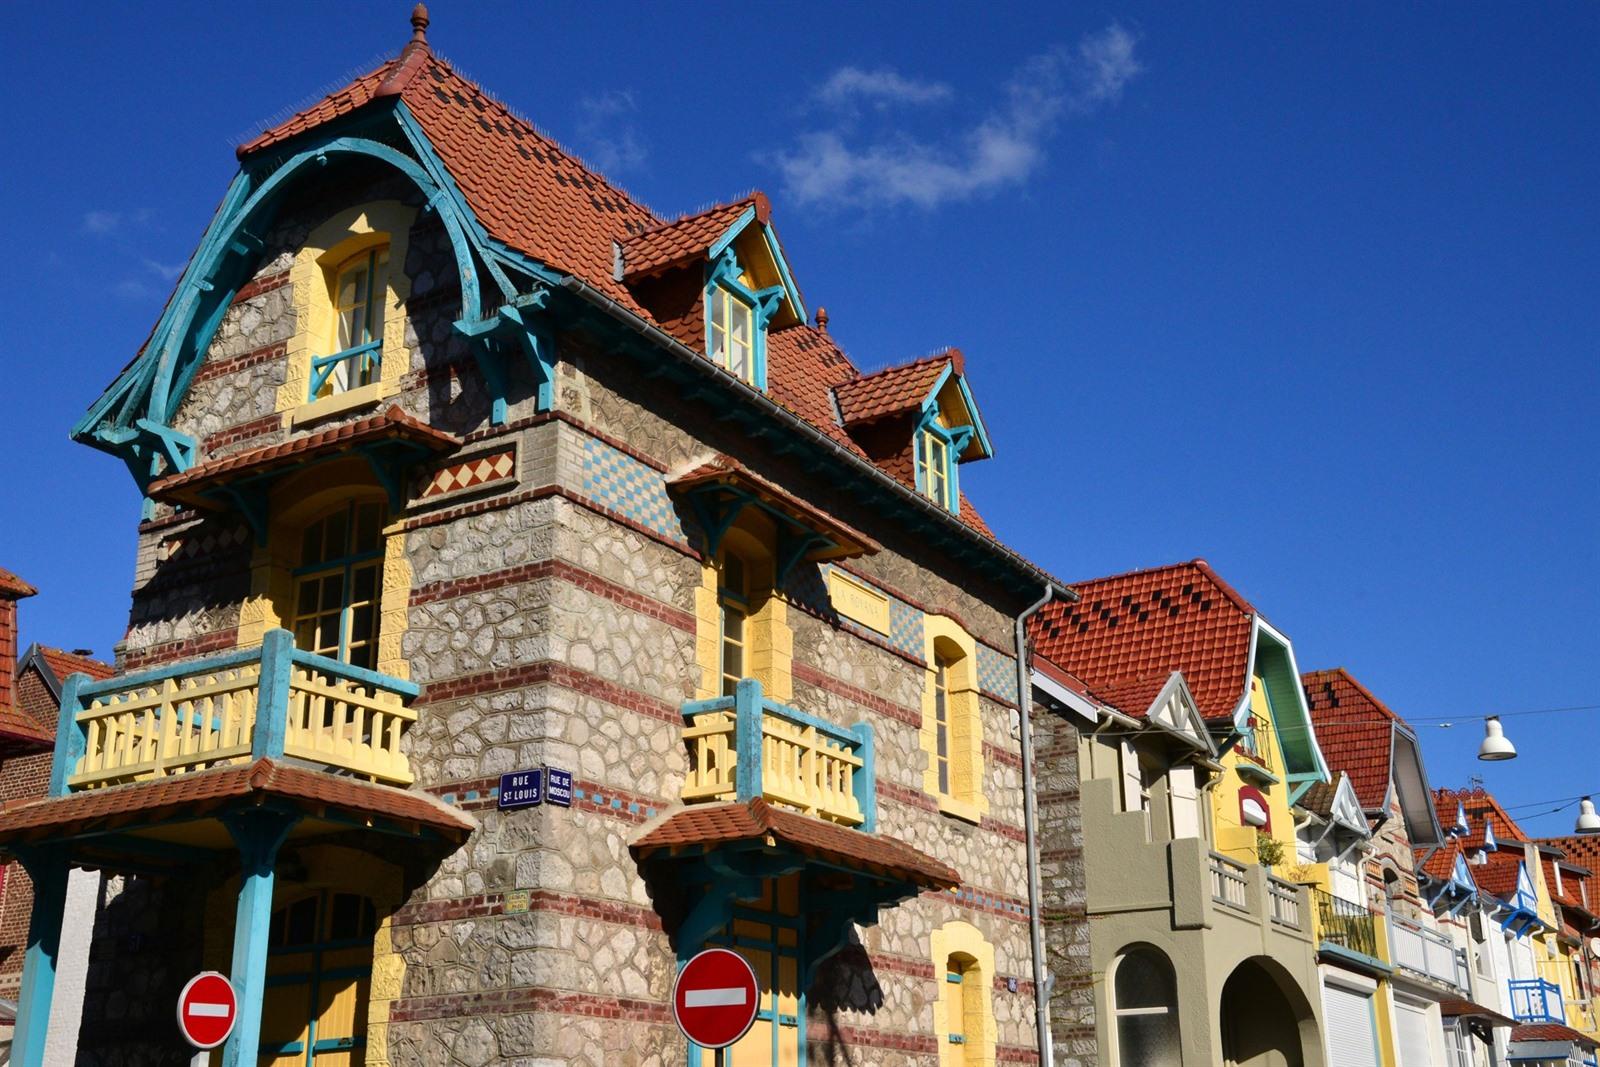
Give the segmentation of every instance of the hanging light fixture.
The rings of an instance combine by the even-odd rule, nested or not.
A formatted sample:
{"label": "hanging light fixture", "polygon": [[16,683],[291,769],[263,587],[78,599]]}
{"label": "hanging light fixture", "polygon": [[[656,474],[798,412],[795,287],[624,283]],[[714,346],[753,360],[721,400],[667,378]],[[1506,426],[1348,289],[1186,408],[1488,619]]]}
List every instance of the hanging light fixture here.
{"label": "hanging light fixture", "polygon": [[1586,796],[1580,799],[1580,809],[1575,828],[1576,834],[1600,834],[1600,814],[1597,814],[1595,804],[1590,797]]}
{"label": "hanging light fixture", "polygon": [[1516,750],[1512,743],[1506,738],[1498,716],[1490,716],[1485,719],[1486,735],[1479,749],[1478,758],[1485,761],[1498,761],[1516,758]]}

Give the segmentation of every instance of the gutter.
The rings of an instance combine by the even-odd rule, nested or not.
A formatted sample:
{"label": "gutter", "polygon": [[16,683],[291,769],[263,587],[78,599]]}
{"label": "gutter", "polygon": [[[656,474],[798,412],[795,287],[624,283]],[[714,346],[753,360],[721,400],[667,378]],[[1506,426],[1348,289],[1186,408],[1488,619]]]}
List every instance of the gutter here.
{"label": "gutter", "polygon": [[[817,428],[781,406],[763,393],[730,376],[717,374],[717,379],[728,385],[737,387],[767,415],[862,473],[870,475],[882,489],[899,497],[901,503],[909,505],[932,517],[973,545],[999,556],[1029,581],[1063,592],[1065,588],[1060,582],[997,540],[986,537],[949,512],[889,476],[870,462],[852,453]],[[558,283],[561,287],[601,310],[620,323],[671,353],[676,358],[695,367],[700,373],[715,372],[715,367],[703,355],[578,278],[564,274]]]}
{"label": "gutter", "polygon": [[1078,595],[1049,581],[1041,598],[1015,618],[1015,642],[1023,790],[1025,842],[1029,907],[1029,924],[1035,1003],[1036,1041],[1042,1067],[1053,1067],[1053,1047],[1049,1016],[1049,983],[1047,979],[1042,915],[1042,893],[1038,861],[1035,776],[1031,732],[1031,706],[1032,672],[1028,662],[1027,625],[1029,619],[1058,597],[1067,602],[1078,600]]}

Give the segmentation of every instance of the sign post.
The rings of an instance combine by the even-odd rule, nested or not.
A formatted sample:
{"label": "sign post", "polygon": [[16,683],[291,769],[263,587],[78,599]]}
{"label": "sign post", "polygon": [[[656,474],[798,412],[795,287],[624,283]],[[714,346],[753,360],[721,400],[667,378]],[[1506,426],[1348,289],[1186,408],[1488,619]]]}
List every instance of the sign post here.
{"label": "sign post", "polygon": [[177,1023],[184,1039],[198,1051],[195,1062],[204,1062],[205,1051],[222,1044],[232,1032],[238,1013],[237,997],[233,986],[227,977],[217,972],[209,971],[195,975],[184,985],[177,1002]]}
{"label": "sign post", "polygon": [[673,985],[673,1012],[675,1021],[686,1038],[703,1048],[715,1050],[718,1065],[724,1062],[723,1050],[741,1039],[754,1023],[759,1005],[759,987],[754,970],[742,956],[725,948],[711,948],[700,952],[685,964]]}

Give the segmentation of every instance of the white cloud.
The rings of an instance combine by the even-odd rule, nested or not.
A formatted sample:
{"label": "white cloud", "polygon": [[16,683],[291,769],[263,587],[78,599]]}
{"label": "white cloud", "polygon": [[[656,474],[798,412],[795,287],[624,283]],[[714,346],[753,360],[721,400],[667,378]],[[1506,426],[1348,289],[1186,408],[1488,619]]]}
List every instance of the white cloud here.
{"label": "white cloud", "polygon": [[117,212],[98,210],[94,210],[84,213],[81,222],[81,229],[84,233],[94,235],[108,235],[118,231],[122,221],[122,215]]}
{"label": "white cloud", "polygon": [[170,282],[175,280],[182,272],[187,265],[184,261],[173,264],[164,264],[147,257],[142,260],[143,265],[150,271],[166,281]]}
{"label": "white cloud", "polygon": [[[909,204],[928,209],[1021,183],[1033,174],[1045,158],[1047,143],[1064,115],[1084,116],[1119,100],[1126,84],[1142,70],[1134,54],[1136,37],[1115,23],[1069,47],[1060,46],[1026,60],[1006,85],[1004,100],[970,129],[945,136],[921,138],[888,126],[861,135],[853,122],[801,134],[794,149],[772,156],[787,195],[797,202],[863,207]],[[891,71],[865,72],[846,67],[832,75],[817,96],[847,101],[853,97],[927,103],[944,97],[927,95],[936,84],[905,79]]]}
{"label": "white cloud", "polygon": [[578,106],[580,116],[577,131],[589,162],[603,172],[613,174],[642,167],[648,157],[648,149],[633,117],[638,111],[632,92],[612,90],[581,99]]}
{"label": "white cloud", "polygon": [[947,84],[905,78],[892,69],[864,70],[851,65],[835,71],[815,92],[817,99],[830,106],[845,107],[864,100],[881,106],[892,103],[923,104],[938,102],[952,97],[952,90]]}

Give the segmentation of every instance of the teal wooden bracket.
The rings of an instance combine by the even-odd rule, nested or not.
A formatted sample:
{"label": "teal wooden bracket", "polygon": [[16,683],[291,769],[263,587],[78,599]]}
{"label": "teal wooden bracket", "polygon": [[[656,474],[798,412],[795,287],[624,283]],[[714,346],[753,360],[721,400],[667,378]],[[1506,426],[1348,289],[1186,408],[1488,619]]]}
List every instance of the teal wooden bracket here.
{"label": "teal wooden bracket", "polygon": [[[802,989],[810,988],[819,966],[846,945],[851,924],[870,926],[877,924],[880,901],[878,894],[871,892],[857,877],[855,889],[830,894],[825,908],[808,916],[802,960],[803,979],[799,984]],[[916,886],[906,886],[908,896],[917,893]]]}
{"label": "teal wooden bracket", "polygon": [[703,948],[706,940],[713,934],[731,923],[733,916],[733,907],[736,902],[760,900],[762,890],[761,880],[747,877],[719,878],[707,884],[702,895],[679,925],[673,936],[676,953],[681,965]]}
{"label": "teal wooden bracket", "polygon": [[524,354],[537,384],[536,411],[550,411],[554,404],[554,373],[555,349],[552,332],[539,313],[545,311],[550,299],[550,291],[541,285],[501,306],[493,316],[473,320],[461,319],[454,324],[457,331],[469,339],[470,347],[489,388],[492,401],[491,424],[503,425],[507,418],[509,382],[509,348],[516,344]]}
{"label": "teal wooden bracket", "polygon": [[59,955],[69,870],[68,856],[64,845],[55,844],[11,849],[25,868],[32,883],[33,902],[29,921],[15,1026],[11,1044],[11,1061],[21,1067],[43,1067],[47,1034]]}
{"label": "teal wooden bracket", "polygon": [[236,810],[220,816],[240,852],[241,869],[230,977],[238,996],[235,1027],[224,1048],[223,1067],[253,1067],[258,1058],[265,987],[271,912],[277,855],[281,845],[300,818],[297,814],[269,807]]}
{"label": "teal wooden bracket", "polygon": [[815,531],[801,528],[798,532],[793,532],[780,523],[777,540],[775,588],[783,588],[794,567],[813,549],[833,544],[829,538]]}
{"label": "teal wooden bracket", "polygon": [[717,483],[695,487],[684,492],[697,526],[701,529],[704,551],[708,556],[715,557],[726,534],[746,507],[755,506],[773,517],[778,530],[775,560],[774,588],[782,588],[796,565],[815,549],[837,546],[833,538],[798,522],[791,516],[761,500],[756,494],[738,486]]}
{"label": "teal wooden bracket", "polygon": [[254,480],[246,483],[223,485],[205,495],[222,500],[243,516],[254,535],[256,546],[265,547],[269,544],[269,518],[270,496],[268,484],[265,480]]}

